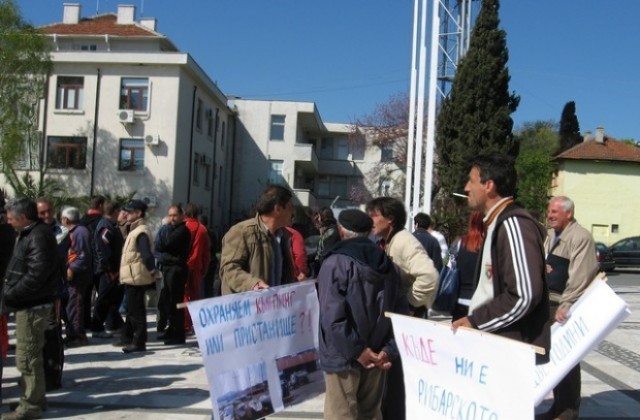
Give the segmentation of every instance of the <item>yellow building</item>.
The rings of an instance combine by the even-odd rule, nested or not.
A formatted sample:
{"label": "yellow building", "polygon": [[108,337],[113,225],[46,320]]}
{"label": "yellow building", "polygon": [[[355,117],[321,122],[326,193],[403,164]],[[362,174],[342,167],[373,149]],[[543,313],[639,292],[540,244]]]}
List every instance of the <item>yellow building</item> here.
{"label": "yellow building", "polygon": [[569,196],[575,203],[575,216],[579,223],[591,232],[595,240],[609,245],[623,238],[640,235],[640,147],[620,142],[604,135],[604,129],[598,128],[595,137],[585,136],[585,141],[565,151],[557,156],[558,170],[552,185],[552,194]]}

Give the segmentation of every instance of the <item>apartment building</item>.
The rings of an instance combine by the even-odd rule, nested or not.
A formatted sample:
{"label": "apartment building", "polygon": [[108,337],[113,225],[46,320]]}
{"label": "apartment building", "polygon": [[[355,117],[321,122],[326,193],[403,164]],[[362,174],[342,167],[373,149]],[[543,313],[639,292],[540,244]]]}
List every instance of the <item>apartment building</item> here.
{"label": "apartment building", "polygon": [[51,39],[53,70],[48,81],[47,94],[40,108],[45,163],[48,167],[48,175],[61,180],[72,196],[100,194],[123,195],[133,194],[149,203],[151,223],[157,224],[172,202],[197,202],[220,232],[229,224],[228,211],[233,117],[225,96],[189,54],[180,51],[163,35],[156,31],[156,21],[152,17],[135,21],[135,6],[119,5],[117,11],[82,19],[80,4],[64,4],[63,21],[39,28]]}
{"label": "apartment building", "polygon": [[313,102],[302,102],[229,98],[229,105],[237,116],[232,189],[243,194],[233,194],[231,209],[233,219],[241,219],[250,213],[265,186],[273,183],[285,185],[293,190],[297,205],[314,209],[330,205],[336,209],[361,206],[370,196],[389,195],[401,185],[402,175],[393,161],[392,150],[372,145],[367,133],[349,124],[326,123],[322,121],[317,108]]}

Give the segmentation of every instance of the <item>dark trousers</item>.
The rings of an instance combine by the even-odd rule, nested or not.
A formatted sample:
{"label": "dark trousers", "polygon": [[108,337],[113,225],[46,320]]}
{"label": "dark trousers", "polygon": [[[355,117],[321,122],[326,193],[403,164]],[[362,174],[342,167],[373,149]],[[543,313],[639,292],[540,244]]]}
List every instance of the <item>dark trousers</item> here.
{"label": "dark trousers", "polygon": [[147,339],[147,325],[145,299],[145,292],[149,286],[143,286],[125,285],[125,294],[127,301],[127,312],[124,330],[123,339],[128,342],[136,346],[145,346]]}
{"label": "dark trousers", "polygon": [[[547,419],[560,418],[564,420],[569,420],[578,419],[581,397],[581,370],[579,362],[575,367],[574,366],[553,390],[554,398],[554,402],[547,415]],[[555,313],[559,306],[557,302],[550,302],[550,323],[555,322]]]}
{"label": "dark trousers", "polygon": [[387,377],[382,402],[382,418],[385,420],[403,420],[406,418],[404,378],[402,365],[400,357],[392,363],[392,367],[387,372]]}
{"label": "dark trousers", "polygon": [[84,290],[84,298],[83,302],[84,306],[84,311],[83,313],[85,325],[88,327],[92,325],[92,303],[94,295],[94,291],[97,293],[99,289],[99,285],[101,277],[101,274],[92,274],[91,279],[88,286]]}
{"label": "dark trousers", "polygon": [[185,309],[178,309],[177,304],[184,301],[185,286],[188,276],[188,270],[186,265],[182,266],[178,265],[165,265],[163,268],[163,279],[164,283],[163,292],[166,290],[166,312],[168,315],[168,322],[167,337],[181,339],[185,337]]}
{"label": "dark trousers", "polygon": [[43,360],[45,381],[46,390],[53,390],[62,387],[62,374],[64,362],[64,352],[62,336],[61,307],[61,303],[60,299],[56,299],[45,325],[44,336]]}
{"label": "dark trousers", "polygon": [[124,290],[117,278],[112,279],[107,272],[101,274],[98,292],[94,304],[91,328],[94,332],[104,331],[106,322],[107,329],[113,330],[118,330],[123,327],[124,323],[118,310],[123,298]]}
{"label": "dark trousers", "polygon": [[65,306],[66,312],[66,326],[65,330],[67,339],[69,340],[86,338],[85,321],[85,296],[87,288],[92,287],[92,278],[90,274],[75,273],[72,281],[67,282],[67,287],[68,299]]}

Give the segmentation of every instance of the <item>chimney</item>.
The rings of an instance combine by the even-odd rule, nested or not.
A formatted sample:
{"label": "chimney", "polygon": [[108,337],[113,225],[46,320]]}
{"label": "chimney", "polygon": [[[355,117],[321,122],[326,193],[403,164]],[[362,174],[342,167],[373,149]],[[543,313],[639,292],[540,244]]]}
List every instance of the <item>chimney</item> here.
{"label": "chimney", "polygon": [[140,23],[142,26],[155,32],[156,30],[157,20],[154,18],[147,17],[149,18],[141,18]]}
{"label": "chimney", "polygon": [[583,138],[584,143],[585,142],[589,141],[593,139],[591,131],[585,131]]}
{"label": "chimney", "polygon": [[64,7],[63,12],[63,24],[78,24],[80,19],[81,5],[77,3],[64,3],[63,6]]}
{"label": "chimney", "polygon": [[133,24],[135,20],[135,5],[118,5],[117,20],[117,24],[125,25],[129,24]]}
{"label": "chimney", "polygon": [[596,132],[595,139],[597,143],[603,144],[604,142],[604,127],[600,126],[596,128]]}

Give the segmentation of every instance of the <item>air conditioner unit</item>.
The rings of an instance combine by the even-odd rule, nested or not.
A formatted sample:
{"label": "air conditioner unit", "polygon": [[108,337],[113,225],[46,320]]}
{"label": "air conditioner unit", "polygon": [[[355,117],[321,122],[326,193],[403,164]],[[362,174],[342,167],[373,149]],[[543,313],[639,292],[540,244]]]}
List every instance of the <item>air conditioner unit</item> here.
{"label": "air conditioner unit", "polygon": [[160,142],[160,140],[158,135],[147,135],[144,140],[146,145],[149,146],[158,146]]}
{"label": "air conditioner unit", "polygon": [[132,110],[120,110],[117,115],[120,122],[123,123],[133,123],[134,121],[134,111]]}
{"label": "air conditioner unit", "polygon": [[146,203],[148,207],[156,207],[157,205],[157,198],[158,197],[149,195],[150,196],[143,196],[141,199],[142,201]]}

